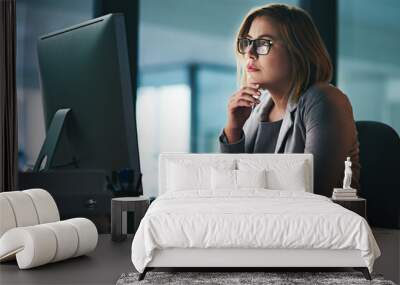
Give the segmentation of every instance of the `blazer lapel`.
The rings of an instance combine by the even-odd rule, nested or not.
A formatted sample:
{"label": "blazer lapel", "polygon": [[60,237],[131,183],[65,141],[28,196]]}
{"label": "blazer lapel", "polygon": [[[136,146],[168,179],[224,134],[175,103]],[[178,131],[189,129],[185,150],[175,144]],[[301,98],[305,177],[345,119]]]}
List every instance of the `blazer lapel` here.
{"label": "blazer lapel", "polygon": [[292,127],[293,126],[292,113],[296,110],[298,102],[294,99],[294,97],[292,93],[289,98],[285,113],[280,130],[274,152],[277,153],[279,152],[281,147],[288,132]]}

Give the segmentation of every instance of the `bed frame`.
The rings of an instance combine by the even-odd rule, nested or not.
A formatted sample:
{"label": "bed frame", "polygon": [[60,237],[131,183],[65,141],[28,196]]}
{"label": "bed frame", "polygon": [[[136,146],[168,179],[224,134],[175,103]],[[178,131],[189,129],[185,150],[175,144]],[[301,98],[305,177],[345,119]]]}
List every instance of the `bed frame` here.
{"label": "bed frame", "polygon": [[340,250],[318,249],[239,249],[235,248],[219,249],[212,248],[208,249],[186,248],[169,248],[171,249],[155,250],[152,261],[148,264],[143,273],[139,274],[139,280],[143,280],[147,272],[156,268],[226,268],[239,269],[236,271],[246,271],[246,269],[263,268],[279,268],[283,267],[287,268],[306,267],[311,268],[350,267],[362,272],[367,281],[372,279],[359,250]]}
{"label": "bed frame", "polygon": [[[212,268],[228,268],[237,269],[237,271],[246,271],[245,269],[255,268],[259,269],[266,268],[337,268],[349,267],[362,272],[367,281],[372,279],[359,250],[304,249],[265,249],[243,248],[209,248],[205,249],[191,248],[171,248],[169,249],[155,250],[153,258],[149,263],[143,272],[139,276],[139,280],[143,279],[148,271],[158,268]],[[307,172],[308,186],[306,191],[313,193],[313,154],[218,154],[161,153],[159,159],[159,194],[166,192],[167,178],[167,161],[177,159],[206,160],[249,158],[267,159],[272,161],[277,160],[306,161],[308,168]]]}

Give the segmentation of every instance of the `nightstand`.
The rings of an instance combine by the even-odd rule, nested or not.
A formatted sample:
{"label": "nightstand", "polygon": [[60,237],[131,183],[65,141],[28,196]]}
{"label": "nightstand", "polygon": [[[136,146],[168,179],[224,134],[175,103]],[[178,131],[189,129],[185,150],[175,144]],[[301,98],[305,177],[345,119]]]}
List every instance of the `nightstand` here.
{"label": "nightstand", "polygon": [[146,212],[149,205],[149,198],[142,196],[137,197],[125,197],[113,198],[111,201],[111,236],[113,241],[122,241],[126,239],[127,234],[127,212],[134,212],[134,229],[135,233],[139,225],[141,220],[144,216]]}
{"label": "nightstand", "polygon": [[345,208],[350,210],[358,214],[364,218],[367,219],[366,212],[366,199],[362,198],[342,199],[335,199],[331,198],[332,201],[344,207]]}

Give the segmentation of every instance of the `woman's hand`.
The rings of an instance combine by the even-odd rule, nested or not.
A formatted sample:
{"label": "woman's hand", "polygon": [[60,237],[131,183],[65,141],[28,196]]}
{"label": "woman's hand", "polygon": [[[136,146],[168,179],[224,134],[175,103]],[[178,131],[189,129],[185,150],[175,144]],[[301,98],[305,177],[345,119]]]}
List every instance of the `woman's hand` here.
{"label": "woman's hand", "polygon": [[226,127],[224,129],[226,135],[229,143],[239,140],[240,138],[241,131],[246,121],[249,117],[252,111],[252,107],[260,103],[259,97],[261,94],[258,90],[259,85],[250,83],[248,85],[244,86],[238,91],[233,94],[230,98],[228,105],[228,118]]}

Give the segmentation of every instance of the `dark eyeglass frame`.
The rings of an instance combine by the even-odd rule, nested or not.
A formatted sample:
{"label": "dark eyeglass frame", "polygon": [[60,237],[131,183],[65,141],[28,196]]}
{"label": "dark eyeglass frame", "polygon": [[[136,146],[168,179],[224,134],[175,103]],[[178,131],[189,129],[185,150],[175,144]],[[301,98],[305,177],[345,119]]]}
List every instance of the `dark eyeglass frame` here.
{"label": "dark eyeglass frame", "polygon": [[[241,54],[245,54],[251,49],[255,54],[260,55],[268,55],[273,45],[274,44],[272,40],[268,39],[252,39],[254,40],[247,38],[239,38],[237,42],[237,51]],[[241,49],[241,43],[245,42],[245,41],[248,43],[246,49],[244,50]],[[264,51],[260,52],[260,49],[266,47],[266,51]]]}

